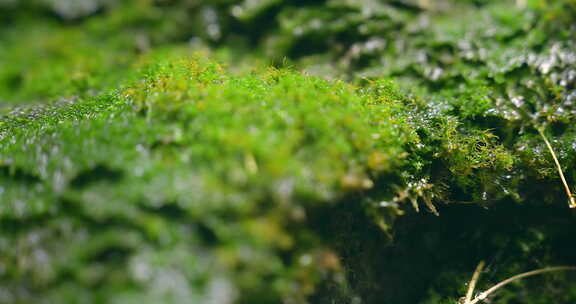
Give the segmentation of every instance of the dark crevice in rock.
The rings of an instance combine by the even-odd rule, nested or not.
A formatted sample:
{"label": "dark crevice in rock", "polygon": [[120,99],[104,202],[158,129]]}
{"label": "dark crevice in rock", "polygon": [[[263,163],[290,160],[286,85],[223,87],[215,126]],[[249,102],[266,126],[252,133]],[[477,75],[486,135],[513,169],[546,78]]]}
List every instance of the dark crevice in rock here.
{"label": "dark crevice in rock", "polygon": [[[360,203],[350,202],[337,205],[334,210],[314,212],[312,220],[320,234],[326,237],[339,254],[346,270],[347,279],[354,293],[365,303],[393,304],[418,303],[425,300],[431,289],[442,288],[445,296],[460,297],[457,291],[466,281],[478,262],[483,259],[489,264],[483,279],[493,284],[514,274],[515,267],[521,266],[521,271],[527,271],[551,265],[572,265],[576,263],[576,245],[573,241],[573,228],[576,224],[576,213],[566,210],[564,203],[553,206],[533,206],[519,205],[512,202],[502,202],[489,209],[474,205],[439,205],[440,216],[435,216],[427,212],[410,212],[396,220],[392,241],[375,225],[366,225],[370,221]],[[455,274],[461,276],[463,281],[452,281],[453,286],[446,286],[447,281],[437,282]],[[536,290],[518,295],[527,297],[541,287],[535,286]]]}

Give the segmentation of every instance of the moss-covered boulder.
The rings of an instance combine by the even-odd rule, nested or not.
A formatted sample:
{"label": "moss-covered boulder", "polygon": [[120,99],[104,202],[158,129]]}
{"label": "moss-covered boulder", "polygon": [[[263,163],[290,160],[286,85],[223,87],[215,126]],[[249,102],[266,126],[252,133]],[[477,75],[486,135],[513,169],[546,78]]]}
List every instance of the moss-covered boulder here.
{"label": "moss-covered boulder", "polygon": [[[338,1],[39,1],[0,1],[0,302],[13,303],[190,303],[455,303],[466,291],[466,284],[479,260],[488,262],[477,289],[484,290],[501,280],[531,269],[576,263],[574,237],[575,214],[566,203],[576,181],[574,69],[574,1]],[[574,303],[575,277],[568,271],[520,281],[496,293],[493,303]],[[208,55],[189,55],[193,51],[209,47]]]}
{"label": "moss-covered boulder", "polygon": [[402,166],[406,159],[403,146],[418,139],[403,114],[402,97],[391,90],[387,82],[374,84],[374,89],[382,94],[291,72],[271,69],[240,76],[226,75],[218,64],[193,59],[153,65],[133,84],[115,93],[44,108],[24,109],[8,114],[1,122],[2,253],[2,294],[6,302],[71,302],[81,299],[90,302],[181,302],[183,298],[201,303],[271,303],[289,299],[299,302],[314,293],[318,283],[324,281],[345,282],[337,275],[341,266],[332,250],[310,227],[307,217],[308,209],[332,203],[348,193],[374,188],[374,178]]}

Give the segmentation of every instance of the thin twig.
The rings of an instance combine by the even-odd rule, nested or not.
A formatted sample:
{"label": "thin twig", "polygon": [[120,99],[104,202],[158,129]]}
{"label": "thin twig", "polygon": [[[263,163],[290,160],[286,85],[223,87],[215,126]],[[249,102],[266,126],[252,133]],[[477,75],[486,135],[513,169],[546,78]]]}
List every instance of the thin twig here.
{"label": "thin twig", "polygon": [[568,196],[569,202],[569,207],[572,208],[576,208],[576,199],[573,194],[572,194],[565,177],[561,167],[561,165],[554,151],[552,146],[545,135],[543,129],[541,128],[536,128],[541,136],[545,142],[552,156],[555,163],[566,192]]}
{"label": "thin twig", "polygon": [[475,299],[469,302],[468,304],[475,304],[480,302],[484,300],[491,294],[500,288],[516,280],[530,276],[536,275],[548,272],[561,271],[576,271],[576,266],[558,266],[556,267],[549,267],[520,274],[516,275],[501,282],[495,285],[494,286],[478,295]]}
{"label": "thin twig", "polygon": [[482,271],[484,267],[485,263],[484,261],[481,261],[477,266],[475,271],[469,284],[466,296],[464,302],[464,304],[468,304],[472,301],[472,297],[475,289],[476,284]]}

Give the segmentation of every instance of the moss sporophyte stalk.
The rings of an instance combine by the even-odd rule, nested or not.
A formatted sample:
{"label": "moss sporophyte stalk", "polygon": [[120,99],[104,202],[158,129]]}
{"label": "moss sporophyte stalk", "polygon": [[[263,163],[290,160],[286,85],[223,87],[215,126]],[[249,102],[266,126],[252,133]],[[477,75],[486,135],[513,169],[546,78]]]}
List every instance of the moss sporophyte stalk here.
{"label": "moss sporophyte stalk", "polygon": [[542,137],[546,144],[553,158],[565,190],[568,197],[568,203],[570,208],[576,208],[576,198],[572,193],[564,175],[561,164],[560,163],[556,155],[552,146],[549,141],[545,135],[544,131],[542,128],[538,128],[538,132]]}
{"label": "moss sporophyte stalk", "polygon": [[472,298],[476,284],[484,267],[485,263],[483,260],[478,265],[469,284],[468,291],[466,297],[460,300],[459,303],[466,304],[473,304],[480,303],[486,300],[488,296],[496,291],[501,288],[517,280],[532,276],[551,272],[566,271],[576,271],[576,266],[563,266],[549,267],[541,269],[531,271],[519,274],[511,277],[496,284],[487,290],[478,294],[476,297]]}

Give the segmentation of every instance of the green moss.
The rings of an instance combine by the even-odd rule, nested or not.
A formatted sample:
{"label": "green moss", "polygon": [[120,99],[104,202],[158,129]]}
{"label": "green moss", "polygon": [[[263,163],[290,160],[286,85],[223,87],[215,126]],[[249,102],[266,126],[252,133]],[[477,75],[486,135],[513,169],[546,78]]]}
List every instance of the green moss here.
{"label": "green moss", "polygon": [[[544,128],[572,185],[576,177],[574,87],[574,1],[460,1],[261,1],[182,1],[93,1],[91,10],[70,11],[62,5],[64,1],[0,2],[0,99],[3,103],[0,133],[0,205],[2,264],[0,295],[8,295],[8,302],[31,302],[43,298],[60,303],[83,298],[88,302],[179,302],[183,297],[196,302],[232,302],[214,298],[218,292],[247,303],[350,301],[355,297],[370,302],[382,289],[377,271],[388,273],[397,264],[378,269],[380,257],[423,269],[418,293],[428,295],[428,304],[459,298],[477,260],[504,254],[481,287],[530,268],[574,261],[565,230],[574,223],[565,207],[565,195],[552,159],[536,129]],[[547,277],[516,285],[496,298],[497,303],[543,303],[551,297],[568,304],[574,295],[550,287],[555,284],[568,286],[569,276]],[[185,59],[194,47],[221,47],[232,72],[204,58]],[[326,80],[284,69],[245,69],[256,61],[282,66],[293,64],[313,74],[351,80],[356,85]],[[440,216],[436,224],[418,228],[418,219],[428,221],[427,212],[412,214],[423,205]],[[354,216],[352,228],[339,223],[328,234],[317,224],[338,220]],[[496,216],[474,222],[478,228],[460,219],[484,216],[479,206],[494,208]],[[403,227],[399,214],[417,219]],[[466,246],[468,252],[447,241],[456,238]],[[453,209],[469,207],[471,211],[452,216]],[[383,239],[396,241],[390,248],[376,242]],[[403,231],[414,231],[409,240],[401,238]],[[483,228],[494,219],[495,229]],[[394,280],[411,282],[409,275]],[[14,108],[13,104],[36,104]],[[535,287],[541,294],[527,293]]]}
{"label": "green moss", "polygon": [[100,38],[89,35],[84,30],[75,28],[63,29],[50,23],[41,24],[36,23],[31,25],[22,25],[3,32],[3,39],[5,43],[0,50],[0,61],[8,63],[0,73],[0,99],[5,102],[16,103],[27,103],[52,100],[59,98],[76,98],[88,95],[94,95],[103,89],[113,87],[130,69],[136,52],[130,51],[129,44],[124,42],[107,38]]}
{"label": "green moss", "polygon": [[[2,120],[1,141],[3,243],[5,248],[3,282],[12,302],[34,301],[41,298],[62,302],[84,296],[90,301],[170,301],[187,294],[194,295],[203,303],[217,291],[237,295],[245,302],[262,301],[266,294],[275,301],[285,297],[305,297],[326,270],[301,264],[299,260],[312,258],[322,250],[322,242],[308,240],[305,220],[306,208],[317,203],[329,203],[345,193],[370,188],[372,177],[402,165],[402,145],[415,135],[407,134],[398,117],[402,105],[395,95],[378,96],[360,92],[348,84],[333,83],[291,72],[270,69],[250,75],[232,76],[223,73],[220,66],[203,60],[183,60],[151,66],[134,85],[111,94],[80,100],[75,103],[13,113]],[[156,279],[174,282],[166,287]],[[289,260],[280,260],[279,254],[287,255]],[[27,292],[19,294],[16,286]]]}

